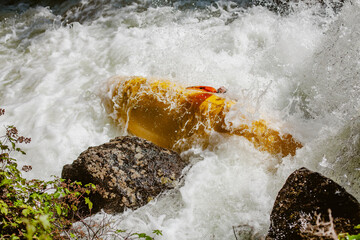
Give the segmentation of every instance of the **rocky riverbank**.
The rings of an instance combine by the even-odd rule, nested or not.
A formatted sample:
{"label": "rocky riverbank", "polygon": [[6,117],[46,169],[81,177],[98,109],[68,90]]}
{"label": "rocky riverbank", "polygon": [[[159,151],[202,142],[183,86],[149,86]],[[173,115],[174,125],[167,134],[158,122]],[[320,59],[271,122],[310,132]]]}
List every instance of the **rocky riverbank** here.
{"label": "rocky riverbank", "polygon": [[[93,214],[103,209],[107,213],[120,213],[125,209],[136,209],[145,205],[160,194],[177,186],[183,171],[187,164],[177,153],[157,146],[145,140],[135,137],[126,136],[113,139],[109,142],[96,147],[90,147],[79,156],[72,164],[64,166],[62,174],[63,178],[73,181],[80,181],[84,184],[93,183],[101,187],[99,191],[89,197],[94,205]],[[270,218],[271,223],[266,240],[274,239],[278,240],[287,239],[337,239],[339,233],[356,233],[355,226],[360,223],[360,203],[342,187],[330,179],[317,173],[302,167],[291,174],[278,194]],[[256,239],[261,237],[252,235],[251,226],[234,228],[236,239]]]}

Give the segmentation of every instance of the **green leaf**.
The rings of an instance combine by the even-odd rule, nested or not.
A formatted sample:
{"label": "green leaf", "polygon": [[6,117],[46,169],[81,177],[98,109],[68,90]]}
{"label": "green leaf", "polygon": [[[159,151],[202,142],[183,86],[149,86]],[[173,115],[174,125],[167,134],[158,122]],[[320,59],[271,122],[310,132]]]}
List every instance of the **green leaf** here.
{"label": "green leaf", "polygon": [[356,234],[358,235],[351,235],[346,238],[349,240],[360,240],[360,234]]}
{"label": "green leaf", "polygon": [[73,184],[80,186],[82,186],[82,183],[78,181],[74,181]]}
{"label": "green leaf", "polygon": [[162,237],[162,231],[160,230],[154,230],[153,233],[157,235],[161,235]]}
{"label": "green leaf", "polygon": [[61,193],[60,192],[56,192],[55,194],[54,192],[54,198],[56,198],[56,199],[60,197]]}
{"label": "green leaf", "polygon": [[5,208],[5,206],[1,206],[1,208],[0,212],[6,216],[9,212],[7,205]]}
{"label": "green leaf", "polygon": [[21,239],[17,236],[13,235],[10,237],[10,240],[19,240]]}
{"label": "green leaf", "polygon": [[11,227],[16,228],[18,227],[18,223],[14,222],[11,222],[10,225]]}
{"label": "green leaf", "polygon": [[25,209],[23,210],[22,211],[22,215],[24,215],[26,217],[29,215],[31,211],[29,210],[31,209]]}
{"label": "green leaf", "polygon": [[89,199],[88,197],[85,197],[85,202],[88,206],[90,211],[92,209],[93,205],[93,204]]}
{"label": "green leaf", "polygon": [[13,181],[13,180],[6,178],[5,178],[1,181],[0,186],[8,185],[12,183]]}
{"label": "green leaf", "polygon": [[139,239],[140,238],[144,238],[146,240],[155,240],[153,238],[149,236],[145,233],[135,233],[131,235],[137,235]]}
{"label": "green leaf", "polygon": [[41,215],[39,218],[40,223],[41,223],[45,230],[50,228],[50,223],[47,215]]}
{"label": "green leaf", "polygon": [[29,238],[29,240],[33,238],[35,231],[36,233],[36,228],[32,223],[31,224],[29,220],[25,219],[24,221],[26,224],[26,235],[28,240]]}
{"label": "green leaf", "polygon": [[58,205],[56,205],[56,210],[58,215],[60,216],[62,211],[61,210],[60,206]]}
{"label": "green leaf", "polygon": [[[9,147],[7,145],[3,145],[1,144],[0,146],[1,150],[9,150]],[[3,156],[4,159],[7,157]]]}

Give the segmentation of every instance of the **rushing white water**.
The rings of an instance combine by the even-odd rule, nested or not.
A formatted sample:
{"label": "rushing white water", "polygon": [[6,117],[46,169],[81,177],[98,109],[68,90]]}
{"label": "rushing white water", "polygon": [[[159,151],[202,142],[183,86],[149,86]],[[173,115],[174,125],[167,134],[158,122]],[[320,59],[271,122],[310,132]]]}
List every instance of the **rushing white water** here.
{"label": "rushing white water", "polygon": [[235,239],[231,227],[242,224],[251,225],[259,235],[265,235],[269,225],[269,215],[277,193],[289,174],[296,169],[304,166],[334,179],[359,199],[360,195],[360,113],[360,1],[347,2],[337,15],[329,7],[299,5],[288,15],[281,16],[261,6],[243,9],[232,3],[221,2],[186,8],[179,2],[157,6],[146,1],[120,6],[111,1],[82,1],[82,5],[72,8],[66,14],[66,19],[74,22],[69,25],[48,8],[19,6],[26,11],[3,14],[0,24],[0,106],[8,111],[1,118],[1,125],[14,124],[22,134],[32,138],[32,143],[23,147],[27,156],[18,156],[20,164],[32,165],[33,170],[25,176],[47,179],[52,175],[60,175],[62,166],[71,162],[88,147],[103,143],[123,132],[122,126],[116,126],[108,117],[101,103],[101,90],[109,77],[116,75],[136,75],[166,78],[185,85],[208,85],[216,87],[224,86],[229,89],[228,96],[240,100],[229,116],[233,122],[239,114],[246,114],[251,119],[265,118],[273,128],[292,135],[303,143],[304,147],[298,151],[296,156],[280,159],[255,149],[247,140],[237,136],[227,137],[214,134],[211,140],[213,144],[206,150],[193,149],[181,154],[193,163],[178,188],[136,211],[129,211],[113,217],[113,228],[151,233],[152,229],[162,229],[163,235],[157,239]]}

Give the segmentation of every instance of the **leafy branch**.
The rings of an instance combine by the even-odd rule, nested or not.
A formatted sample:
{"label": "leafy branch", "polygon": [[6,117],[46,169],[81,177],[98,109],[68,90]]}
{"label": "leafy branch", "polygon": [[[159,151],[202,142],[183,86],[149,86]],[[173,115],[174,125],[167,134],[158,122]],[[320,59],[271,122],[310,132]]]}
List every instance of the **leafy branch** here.
{"label": "leafy branch", "polygon": [[[42,240],[55,239],[78,239],[78,237],[88,239],[102,239],[103,236],[110,235],[122,240],[131,240],[138,239],[153,240],[154,238],[144,233],[128,233],[122,230],[113,230],[108,228],[110,222],[104,221],[99,223],[92,221],[91,217],[87,219],[81,214],[84,206],[87,208],[87,212],[90,216],[93,205],[88,196],[96,191],[101,189],[93,184],[87,184],[84,186],[79,182],[68,182],[55,176],[52,181],[44,181],[36,179],[29,180],[22,177],[22,172],[18,169],[17,160],[11,157],[12,152],[18,152],[22,154],[27,154],[17,145],[22,143],[27,144],[31,142],[31,139],[20,135],[16,127],[8,125],[5,129],[5,134],[0,136],[0,240],[5,239],[15,240],[20,239],[25,239],[29,240],[34,239]],[[87,232],[73,226],[75,222],[81,224]],[[32,168],[29,164],[22,167],[22,171],[30,171]],[[0,116],[5,115],[5,110],[0,107]],[[162,231],[156,230],[152,233],[158,235],[162,235]],[[86,222],[90,220],[90,224]]]}

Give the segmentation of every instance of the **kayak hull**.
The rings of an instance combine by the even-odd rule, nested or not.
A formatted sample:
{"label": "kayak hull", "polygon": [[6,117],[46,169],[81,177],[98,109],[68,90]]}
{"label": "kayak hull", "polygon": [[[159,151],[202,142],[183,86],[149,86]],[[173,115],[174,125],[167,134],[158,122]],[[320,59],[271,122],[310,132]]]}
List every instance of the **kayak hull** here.
{"label": "kayak hull", "polygon": [[194,145],[207,146],[210,133],[214,131],[226,134],[234,134],[245,137],[255,145],[259,150],[266,151],[274,155],[278,154],[282,156],[295,155],[296,149],[303,146],[297,141],[289,134],[281,135],[278,131],[268,128],[265,120],[254,121],[250,124],[246,124],[246,119],[244,119],[244,124],[236,128],[232,129],[229,124],[225,124],[225,118],[230,109],[236,102],[221,96],[213,92],[209,92],[193,87],[188,89],[184,87],[167,80],[151,79],[140,77],[114,77],[109,80],[107,91],[107,96],[104,100],[105,107],[114,120],[118,122],[122,122],[129,132],[135,135],[151,141],[159,146],[179,151],[187,149]]}

